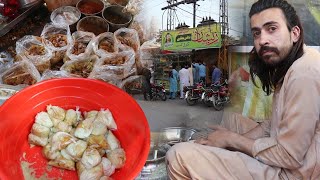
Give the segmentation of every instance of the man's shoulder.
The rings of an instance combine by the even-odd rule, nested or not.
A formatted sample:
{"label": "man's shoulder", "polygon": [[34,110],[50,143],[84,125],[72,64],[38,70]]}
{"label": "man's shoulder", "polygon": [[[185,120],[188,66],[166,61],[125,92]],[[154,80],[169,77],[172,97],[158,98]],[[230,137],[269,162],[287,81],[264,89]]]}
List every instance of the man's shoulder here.
{"label": "man's shoulder", "polygon": [[320,52],[310,47],[305,46],[304,49],[304,53],[301,58],[300,58],[291,66],[290,71],[295,73],[310,74],[316,75],[320,75]]}

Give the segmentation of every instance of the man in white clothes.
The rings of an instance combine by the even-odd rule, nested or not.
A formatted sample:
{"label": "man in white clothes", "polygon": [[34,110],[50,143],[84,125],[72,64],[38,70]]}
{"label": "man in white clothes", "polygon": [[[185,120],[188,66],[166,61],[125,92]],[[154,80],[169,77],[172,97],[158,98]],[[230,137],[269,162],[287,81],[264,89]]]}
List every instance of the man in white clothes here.
{"label": "man in white clothes", "polygon": [[189,76],[190,86],[193,86],[194,82],[193,84],[193,74],[195,70],[195,67],[194,69],[191,63],[188,67],[189,72]]}
{"label": "man in white clothes", "polygon": [[188,65],[184,64],[183,66],[182,64],[182,68],[179,72],[180,82],[180,99],[183,99],[184,97],[183,88],[186,86],[190,86],[190,79],[189,74]]}

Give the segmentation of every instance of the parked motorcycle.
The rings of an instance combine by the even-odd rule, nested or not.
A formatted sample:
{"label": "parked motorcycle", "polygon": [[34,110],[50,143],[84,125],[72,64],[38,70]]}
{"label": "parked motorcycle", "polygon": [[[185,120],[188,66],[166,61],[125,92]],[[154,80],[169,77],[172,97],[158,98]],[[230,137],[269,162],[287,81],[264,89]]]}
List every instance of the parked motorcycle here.
{"label": "parked motorcycle", "polygon": [[191,106],[196,104],[197,103],[200,98],[201,100],[201,96],[205,89],[204,88],[203,83],[199,83],[194,86],[188,86],[184,87],[185,97],[187,104]]}
{"label": "parked motorcycle", "polygon": [[205,89],[203,93],[201,98],[205,105],[212,107],[210,106],[212,106],[217,110],[219,111],[223,109],[225,105],[225,104],[230,103],[229,91],[228,86],[228,81],[226,80],[221,84],[213,84],[209,89]]}
{"label": "parked motorcycle", "polygon": [[146,100],[159,100],[159,99],[163,101],[166,101],[167,99],[165,87],[165,84],[155,84],[151,83],[150,85],[152,97],[151,99],[149,92],[145,91],[143,93],[145,101]]}

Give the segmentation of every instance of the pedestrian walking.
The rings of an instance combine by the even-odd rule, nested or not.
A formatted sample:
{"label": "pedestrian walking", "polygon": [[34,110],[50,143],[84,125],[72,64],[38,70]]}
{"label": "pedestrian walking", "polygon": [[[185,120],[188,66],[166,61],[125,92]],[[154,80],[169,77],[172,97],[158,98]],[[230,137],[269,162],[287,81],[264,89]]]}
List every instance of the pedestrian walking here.
{"label": "pedestrian walking", "polygon": [[204,84],[206,84],[206,67],[203,61],[201,64],[200,62],[199,69],[199,73],[200,81]]}
{"label": "pedestrian walking", "polygon": [[178,81],[179,77],[178,73],[176,69],[176,65],[174,64],[172,64],[171,70],[169,72],[169,93],[170,93],[169,95],[169,99],[175,99],[176,97],[176,93],[178,90]]}
{"label": "pedestrian walking", "polygon": [[221,79],[221,75],[222,73],[220,69],[218,68],[216,63],[215,63],[211,66],[213,67],[212,76],[212,84],[219,84]]}
{"label": "pedestrian walking", "polygon": [[185,64],[181,67],[183,68],[179,71],[180,85],[180,99],[183,99],[184,98],[184,94],[183,89],[185,86],[190,86],[190,82],[188,66],[189,65]]}

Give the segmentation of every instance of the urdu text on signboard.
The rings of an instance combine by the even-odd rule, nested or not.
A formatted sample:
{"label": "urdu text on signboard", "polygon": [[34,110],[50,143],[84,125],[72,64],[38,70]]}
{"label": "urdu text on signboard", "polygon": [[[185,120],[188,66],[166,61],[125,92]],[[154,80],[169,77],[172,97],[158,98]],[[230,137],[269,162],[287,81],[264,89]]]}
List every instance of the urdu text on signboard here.
{"label": "urdu text on signboard", "polygon": [[220,48],[221,46],[221,29],[219,24],[210,24],[212,25],[208,25],[195,28],[191,28],[181,29],[173,31],[166,31],[162,32],[162,38],[161,49],[164,50],[174,51],[185,50],[199,49],[214,48]]}

